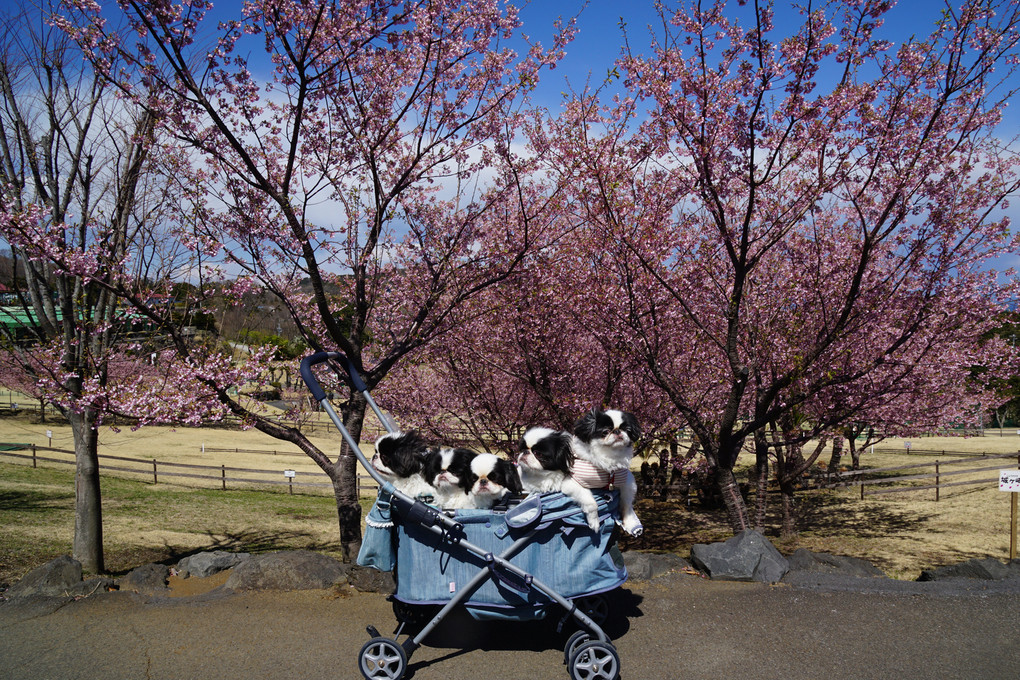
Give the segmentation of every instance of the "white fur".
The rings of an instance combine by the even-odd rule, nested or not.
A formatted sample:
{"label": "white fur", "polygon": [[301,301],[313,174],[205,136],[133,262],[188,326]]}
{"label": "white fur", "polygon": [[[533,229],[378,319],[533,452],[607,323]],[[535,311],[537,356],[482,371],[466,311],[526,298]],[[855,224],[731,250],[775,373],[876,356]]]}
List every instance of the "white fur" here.
{"label": "white fur", "polygon": [[448,469],[454,453],[452,448],[444,448],[439,451],[442,461],[443,471],[432,480],[436,495],[436,505],[445,509],[461,509],[474,507],[473,500],[469,494],[459,485],[459,478]]}
{"label": "white fur", "polygon": [[[493,480],[489,480],[488,476],[494,471],[498,457],[493,454],[481,453],[472,460],[471,467],[472,472],[479,477],[474,484],[469,495],[471,504],[469,507],[484,509],[490,508],[507,493],[507,489]],[[488,480],[488,484],[483,484],[483,479]]]}
{"label": "white fur", "polygon": [[[618,485],[620,492],[621,527],[631,536],[640,536],[643,532],[643,527],[634,510],[634,503],[637,491],[636,479],[629,467],[634,454],[633,443],[625,432],[618,430],[606,437],[586,443],[576,436],[572,436],[572,446],[575,457],[586,460],[606,472],[625,471],[623,483]],[[605,413],[610,417],[617,429],[623,424],[622,411],[608,409]]]}
{"label": "white fur", "polygon": [[412,498],[420,496],[428,497],[435,496],[436,490],[426,481],[421,473],[415,473],[408,477],[398,477],[380,461],[377,453],[372,459],[371,464],[384,479],[392,484],[395,489]]}

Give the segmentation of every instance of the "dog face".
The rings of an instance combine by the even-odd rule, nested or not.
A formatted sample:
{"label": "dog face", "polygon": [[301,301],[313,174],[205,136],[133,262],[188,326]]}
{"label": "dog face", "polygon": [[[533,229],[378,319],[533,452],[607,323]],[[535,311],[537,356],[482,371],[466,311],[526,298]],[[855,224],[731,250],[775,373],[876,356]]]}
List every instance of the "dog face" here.
{"label": "dog face", "polygon": [[569,474],[570,468],[573,463],[574,457],[570,444],[570,434],[560,431],[556,431],[546,428],[530,428],[524,435],[520,441],[517,462],[522,469],[537,471],[555,471]]}
{"label": "dog face", "polygon": [[640,436],[641,431],[636,419],[632,414],[616,410],[601,411],[593,410],[575,422],[574,434],[583,442],[591,446],[599,446],[614,449],[624,449],[632,447]]}
{"label": "dog face", "polygon": [[422,474],[424,463],[428,455],[428,447],[416,432],[403,432],[389,433],[379,438],[375,444],[376,451],[371,461],[372,467],[382,475],[388,481],[399,479],[406,479],[416,474]]}
{"label": "dog face", "polygon": [[440,494],[463,493],[468,493],[477,478],[471,470],[471,463],[478,454],[470,450],[461,448],[441,448],[428,457],[424,470],[424,477]]}
{"label": "dog face", "polygon": [[492,454],[485,453],[477,455],[471,462],[471,471],[476,477],[471,487],[471,494],[474,499],[475,507],[482,508],[492,507],[498,500],[508,493],[517,494],[523,493],[519,476],[514,466],[510,463]]}

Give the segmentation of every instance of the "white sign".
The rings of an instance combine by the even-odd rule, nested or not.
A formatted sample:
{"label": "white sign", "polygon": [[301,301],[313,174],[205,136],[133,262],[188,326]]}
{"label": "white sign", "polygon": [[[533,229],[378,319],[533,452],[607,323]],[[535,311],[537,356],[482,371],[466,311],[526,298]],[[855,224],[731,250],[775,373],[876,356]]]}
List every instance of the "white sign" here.
{"label": "white sign", "polygon": [[293,478],[296,477],[296,471],[292,470],[285,470],[284,473],[285,477],[289,478]]}
{"label": "white sign", "polygon": [[52,430],[47,430],[46,433],[46,437],[50,439],[52,439]]}
{"label": "white sign", "polygon": [[904,444],[905,448],[909,450],[909,448],[910,450],[912,445],[910,441],[905,441]]}
{"label": "white sign", "polygon": [[1002,491],[1013,492],[1020,492],[1020,470],[1000,470],[999,485],[999,489]]}

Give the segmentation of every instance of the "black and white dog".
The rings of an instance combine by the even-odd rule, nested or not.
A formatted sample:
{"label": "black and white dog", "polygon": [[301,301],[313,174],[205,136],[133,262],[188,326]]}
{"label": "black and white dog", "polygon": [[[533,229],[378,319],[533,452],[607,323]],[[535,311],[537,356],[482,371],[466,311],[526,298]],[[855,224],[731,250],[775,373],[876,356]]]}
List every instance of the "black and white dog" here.
{"label": "black and white dog", "polygon": [[640,536],[644,529],[634,510],[634,502],[637,490],[636,480],[630,468],[635,443],[641,434],[640,426],[632,414],[616,410],[603,411],[594,409],[575,422],[572,442],[575,459],[571,472],[574,480],[583,486],[590,488],[620,488],[621,525],[626,532],[634,536]]}
{"label": "black and white dog", "polygon": [[375,452],[371,460],[372,467],[388,482],[392,484],[394,488],[412,498],[423,497],[435,497],[436,491],[425,477],[424,470],[426,462],[434,453],[415,431],[387,433],[375,441]]}
{"label": "black and white dog", "polygon": [[471,470],[472,461],[478,454],[468,449],[443,447],[432,451],[427,457],[424,467],[424,478],[435,490],[435,505],[445,509],[459,509],[476,507],[470,493],[477,476]]}
{"label": "black and white dog", "polygon": [[475,456],[471,461],[471,472],[474,478],[469,491],[471,507],[483,509],[492,507],[507,494],[515,495],[523,493],[521,483],[516,467],[511,463],[491,453],[482,453]]}
{"label": "black and white dog", "polygon": [[573,438],[571,433],[538,427],[527,430],[520,441],[517,463],[523,490],[527,493],[561,492],[576,502],[584,513],[588,526],[596,532],[600,526],[597,503],[591,491],[580,484],[572,477],[571,470],[575,462]]}

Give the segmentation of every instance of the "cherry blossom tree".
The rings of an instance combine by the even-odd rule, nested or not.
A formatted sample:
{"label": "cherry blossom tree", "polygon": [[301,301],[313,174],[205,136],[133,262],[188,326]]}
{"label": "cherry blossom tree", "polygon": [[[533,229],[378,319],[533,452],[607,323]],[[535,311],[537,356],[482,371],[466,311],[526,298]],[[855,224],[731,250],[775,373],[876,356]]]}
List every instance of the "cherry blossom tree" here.
{"label": "cherry blossom tree", "polygon": [[[917,378],[926,357],[955,355],[934,378],[939,385],[962,379],[975,339],[1011,292],[986,266],[990,258],[1016,250],[1001,212],[1016,186],[1016,153],[996,133],[1017,58],[1018,8],[1012,3],[979,1],[947,5],[932,33],[896,46],[881,40],[886,1],[831,1],[782,9],[789,32],[780,33],[773,3],[690,2],[664,11],[647,56],[631,51],[618,63],[625,95],[608,104],[592,91],[580,92],[549,130],[559,166],[576,190],[595,244],[624,243],[633,260],[619,271],[620,288],[636,290],[628,320],[653,382],[688,423],[713,467],[735,531],[751,525],[732,470],[742,446],[758,432],[817,399],[835,404],[838,391],[854,395],[850,402]],[[830,427],[855,414],[850,408],[824,419]]]}
{"label": "cherry blossom tree", "polygon": [[[237,18],[214,25],[211,2],[121,2],[119,15],[132,29],[130,37],[115,32],[96,3],[68,0],[61,24],[129,98],[149,110],[169,141],[163,157],[177,159],[181,206],[174,229],[193,255],[191,272],[176,272],[207,292],[213,280],[234,280],[227,294],[239,297],[252,290],[268,295],[288,311],[308,348],[342,351],[373,389],[410,353],[451,332],[458,320],[456,310],[471,298],[514,273],[529,252],[550,240],[555,223],[545,218],[558,192],[533,173],[541,155],[525,151],[523,102],[544,68],[554,65],[573,30],[568,24],[555,32],[550,50],[536,44],[523,56],[506,47],[519,25],[515,9],[490,0],[453,0],[316,3],[266,0],[245,3]],[[259,416],[233,399],[224,375],[205,373],[200,378],[225,406],[261,431],[297,444],[333,480],[344,558],[353,558],[360,543],[360,507],[356,494],[356,459],[343,443],[336,458],[319,448],[297,429]],[[361,439],[366,403],[341,375],[325,386],[340,396],[342,418],[355,440]],[[139,295],[116,289],[143,313],[157,319],[159,313]],[[187,357],[190,349],[178,338],[177,350]]]}
{"label": "cherry blossom tree", "polygon": [[678,426],[662,395],[649,384],[639,356],[631,351],[632,336],[619,317],[626,305],[626,296],[596,282],[607,270],[587,248],[578,248],[567,234],[558,243],[527,259],[525,270],[489,290],[460,311],[468,317],[458,332],[429,345],[397,373],[397,379],[384,389],[385,400],[402,419],[444,441],[462,438],[464,443],[485,442],[507,453],[516,451],[517,442],[527,428],[537,426],[571,430],[577,418],[592,408],[620,408],[634,413],[642,425],[646,442],[669,430],[675,433]]}
{"label": "cherry blossom tree", "polygon": [[155,120],[150,113],[117,100],[103,77],[84,60],[76,45],[61,31],[46,26],[40,12],[4,16],[2,26],[6,36],[0,64],[0,237],[11,248],[13,278],[5,282],[15,303],[6,307],[0,349],[9,384],[20,384],[32,395],[57,407],[72,427],[76,464],[75,523],[72,554],[89,572],[103,572],[104,562],[98,456],[99,424],[114,409],[117,366],[127,366],[135,377],[140,358],[132,354],[122,334],[129,328],[108,285],[123,276],[131,253],[145,249],[149,237],[142,214],[157,207],[160,193],[150,187],[147,167]]}

